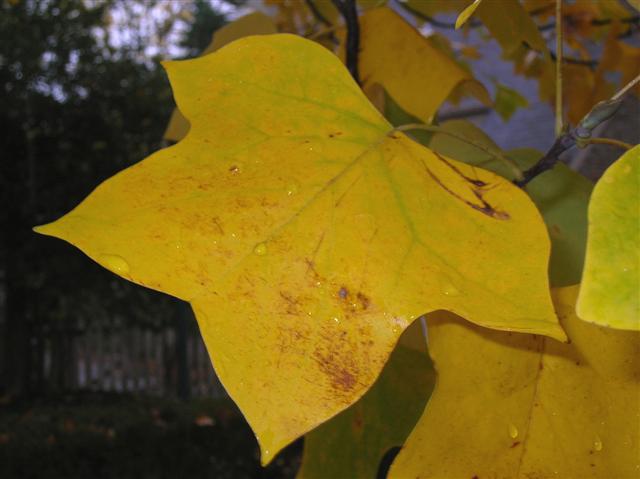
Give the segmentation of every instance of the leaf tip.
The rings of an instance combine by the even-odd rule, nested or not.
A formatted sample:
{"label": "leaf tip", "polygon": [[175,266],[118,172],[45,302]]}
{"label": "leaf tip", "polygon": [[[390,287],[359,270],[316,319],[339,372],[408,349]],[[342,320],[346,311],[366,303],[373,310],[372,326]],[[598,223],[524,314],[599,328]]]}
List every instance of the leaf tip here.
{"label": "leaf tip", "polygon": [[56,231],[57,229],[55,225],[56,225],[57,221],[37,226],[35,226],[31,229],[36,233],[47,236],[57,236]]}

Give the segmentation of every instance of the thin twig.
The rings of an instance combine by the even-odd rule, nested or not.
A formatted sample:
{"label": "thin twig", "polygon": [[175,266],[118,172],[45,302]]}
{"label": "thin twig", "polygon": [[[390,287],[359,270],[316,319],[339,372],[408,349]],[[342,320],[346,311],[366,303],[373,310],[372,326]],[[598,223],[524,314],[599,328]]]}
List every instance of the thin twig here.
{"label": "thin twig", "polygon": [[515,179],[514,181],[519,181],[524,179],[524,175],[522,171],[515,162],[499,151],[488,148],[485,146],[456,133],[447,130],[435,125],[431,125],[415,123],[396,126],[391,132],[398,131],[403,132],[413,130],[420,130],[447,135],[473,147],[496,159],[506,165],[512,172]]}
{"label": "thin twig", "polygon": [[623,141],[610,138],[596,137],[582,140],[578,142],[578,146],[582,147],[586,146],[590,144],[601,144],[616,147],[627,150],[628,150],[634,147],[630,144]]}
{"label": "thin twig", "polygon": [[332,25],[330,21],[322,14],[315,4],[314,0],[305,0],[305,3],[316,19],[327,27],[331,27]]}
{"label": "thin twig", "polygon": [[612,100],[618,100],[632,88],[637,85],[640,81],[640,75],[638,75],[614,95],[611,99]]}
{"label": "thin twig", "polygon": [[[575,58],[571,57],[563,56],[562,61],[566,64],[572,64],[584,66],[588,67],[592,69],[596,67],[599,63],[595,60],[588,60]],[[558,58],[555,52],[549,49],[550,56],[552,60],[557,62]]]}
{"label": "thin twig", "polygon": [[346,51],[346,62],[347,68],[356,82],[360,85],[359,71],[358,66],[358,60],[360,37],[360,32],[357,9],[355,0],[332,0],[334,4],[343,17],[347,28]]}
{"label": "thin twig", "polygon": [[556,85],[555,112],[555,132],[557,138],[562,134],[563,128],[563,44],[563,33],[562,10],[562,0],[556,0],[555,8],[556,20],[556,52],[557,58],[555,72]]}
{"label": "thin twig", "polygon": [[336,43],[339,41],[335,37],[334,33],[341,27],[337,26],[331,26],[333,27],[328,27],[309,34],[304,37],[310,40],[316,40],[327,35],[332,42]]}
{"label": "thin twig", "polygon": [[591,134],[594,129],[615,114],[622,102],[623,95],[640,82],[640,75],[626,85],[609,100],[603,101],[596,104],[592,109],[580,122],[577,127],[557,137],[555,141],[547,153],[529,169],[525,171],[523,179],[514,181],[517,186],[524,186],[538,175],[549,169],[553,168],[560,159],[561,154],[580,143],[587,143],[591,139]]}

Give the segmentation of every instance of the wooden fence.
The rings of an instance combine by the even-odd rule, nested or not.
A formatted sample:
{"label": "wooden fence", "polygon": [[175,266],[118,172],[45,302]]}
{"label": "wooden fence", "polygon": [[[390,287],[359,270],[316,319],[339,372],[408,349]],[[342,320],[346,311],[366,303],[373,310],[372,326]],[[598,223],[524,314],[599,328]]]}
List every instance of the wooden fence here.
{"label": "wooden fence", "polygon": [[[168,396],[179,395],[180,385],[186,382],[190,397],[222,397],[226,394],[213,369],[203,342],[197,331],[189,331],[181,338],[174,328],[155,331],[136,328],[126,329],[113,329],[92,327],[79,334],[44,335],[35,366],[41,371],[41,383],[57,385],[56,389],[65,391],[84,390],[139,393],[151,395]],[[186,367],[180,367],[180,361],[186,362]],[[181,378],[180,374],[186,374],[187,378]],[[181,345],[176,344],[180,340],[185,342]],[[185,357],[180,358],[181,351]]]}

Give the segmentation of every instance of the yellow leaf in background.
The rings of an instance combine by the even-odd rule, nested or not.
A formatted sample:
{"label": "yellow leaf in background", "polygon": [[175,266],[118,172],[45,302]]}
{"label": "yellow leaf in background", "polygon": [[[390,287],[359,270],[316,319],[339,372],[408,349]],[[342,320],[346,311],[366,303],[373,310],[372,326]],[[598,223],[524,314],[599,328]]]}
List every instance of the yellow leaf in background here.
{"label": "yellow leaf in background", "polygon": [[265,35],[272,34],[277,32],[276,27],[270,17],[260,12],[255,12],[244,16],[226,25],[214,32],[211,43],[204,51],[202,55],[211,53],[240,38],[253,35]]}
{"label": "yellow leaf in background", "polygon": [[566,114],[569,120],[572,125],[577,125],[580,121],[591,109],[596,102],[605,98],[594,101],[594,94],[596,90],[596,80],[593,72],[590,68],[583,65],[571,64],[565,64],[563,67],[563,78],[564,84],[568,86],[563,91]]}
{"label": "yellow leaf in background", "polygon": [[507,55],[512,49],[519,47],[523,42],[539,52],[546,53],[548,50],[545,41],[532,18],[523,7],[518,0],[502,0],[498,1],[485,1],[480,3],[476,10],[476,14],[482,21]]}
{"label": "yellow leaf in background", "polygon": [[455,61],[435,47],[407,22],[390,9],[382,7],[367,11],[360,17],[361,39],[361,49],[359,57],[360,74],[365,90],[370,83],[379,83],[391,94],[401,107],[422,120],[428,122],[457,85],[463,82],[476,82],[480,91],[474,90],[481,101],[486,101],[486,90],[474,80],[470,74],[458,65]]}
{"label": "yellow leaf in background", "polygon": [[459,12],[466,8],[474,0],[406,0],[401,3],[403,7],[410,11],[431,17],[439,13],[455,12]]}
{"label": "yellow leaf in background", "polygon": [[[242,17],[226,25],[214,32],[211,42],[207,48],[203,51],[202,56],[215,51],[227,44],[240,38],[252,35],[263,35],[276,33],[276,27],[272,20],[267,16],[259,12],[255,12]],[[185,137],[189,130],[189,122],[177,108],[173,111],[163,138],[172,141],[178,141]]]}
{"label": "yellow leaf in background", "polygon": [[564,338],[551,304],[547,276],[549,241],[541,217],[524,192],[495,174],[442,158],[395,131],[368,101],[336,56],[315,43],[292,35],[243,38],[205,57],[166,64],[178,106],[192,124],[190,133],[178,144],[158,152],[103,183],[71,213],[37,231],[69,241],[105,267],[131,281],[187,300],[193,306],[215,370],[260,440],[263,464],[269,462],[282,447],[354,403],[373,384],[401,333],[419,314],[445,308],[487,327],[531,332]]}
{"label": "yellow leaf in background", "polygon": [[474,0],[474,2],[463,10],[459,15],[456,20],[455,27],[457,29],[461,28],[469,19],[473,14],[482,1],[483,0]]}
{"label": "yellow leaf in background", "polygon": [[421,418],[394,462],[389,475],[390,479],[421,478],[501,478],[518,479],[541,478],[620,479],[637,477],[640,466],[640,425],[638,409],[640,402],[640,333],[603,328],[580,321],[573,310],[578,287],[558,289],[554,294],[557,311],[572,343],[566,344],[533,335],[507,333],[479,328],[451,314],[440,312],[429,315],[429,349],[438,374],[436,388]]}
{"label": "yellow leaf in background", "polygon": [[176,107],[172,112],[166,129],[163,135],[163,139],[171,141],[178,141],[186,136],[190,129],[190,125],[188,121]]}
{"label": "yellow leaf in background", "polygon": [[589,206],[589,227],[583,284],[577,308],[580,318],[603,326],[640,331],[640,146],[636,146],[625,154],[606,170],[594,189]]}
{"label": "yellow leaf in background", "polygon": [[[379,476],[383,458],[390,449],[402,445],[422,413],[435,384],[435,372],[426,350],[426,342],[419,322],[415,322],[404,334],[374,385],[357,403],[309,433],[305,436],[304,453],[297,479],[359,479],[372,479]],[[403,338],[414,331],[421,340],[421,346],[418,350],[402,346]]]}
{"label": "yellow leaf in background", "polygon": [[496,94],[494,102],[494,109],[504,121],[508,121],[518,108],[524,108],[528,107],[528,102],[526,98],[521,95],[518,91],[500,83],[496,83]]}

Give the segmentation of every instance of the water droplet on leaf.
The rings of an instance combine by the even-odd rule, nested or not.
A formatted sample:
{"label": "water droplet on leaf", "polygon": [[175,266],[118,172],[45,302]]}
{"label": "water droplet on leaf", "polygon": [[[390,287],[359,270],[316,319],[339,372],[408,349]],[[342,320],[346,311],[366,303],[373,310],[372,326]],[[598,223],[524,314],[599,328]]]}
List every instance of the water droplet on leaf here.
{"label": "water droplet on leaf", "polygon": [[293,180],[288,183],[286,187],[287,194],[288,196],[292,196],[298,193],[300,188],[300,184],[295,180]]}
{"label": "water droplet on leaf", "polygon": [[509,436],[513,439],[517,438],[519,433],[519,432],[516,426],[512,424],[509,424]]}
{"label": "water droplet on leaf", "polygon": [[256,245],[254,249],[254,253],[259,256],[264,256],[267,252],[267,248],[266,243],[263,242]]}
{"label": "water droplet on leaf", "polygon": [[117,274],[123,275],[129,273],[130,267],[126,260],[120,256],[116,255],[108,254],[103,254],[99,256],[99,261],[108,269],[112,271]]}
{"label": "water droplet on leaf", "polygon": [[595,451],[601,451],[603,447],[603,444],[599,436],[597,435],[596,435],[593,446]]}
{"label": "water droplet on leaf", "polygon": [[443,277],[441,280],[441,289],[442,293],[446,296],[458,296],[462,293],[460,291],[453,283],[449,278]]}

